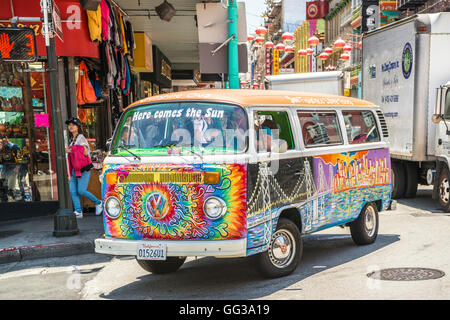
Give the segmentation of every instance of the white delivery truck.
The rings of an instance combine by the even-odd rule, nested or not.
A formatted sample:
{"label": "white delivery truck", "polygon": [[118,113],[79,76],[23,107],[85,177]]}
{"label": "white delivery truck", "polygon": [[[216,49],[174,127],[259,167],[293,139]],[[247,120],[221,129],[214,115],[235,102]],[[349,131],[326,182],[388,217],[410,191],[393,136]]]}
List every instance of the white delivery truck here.
{"label": "white delivery truck", "polygon": [[438,200],[444,212],[450,212],[450,92],[449,88],[450,74],[450,13],[437,13],[433,14],[418,14],[365,34],[362,38],[362,98],[380,106],[384,115],[389,134],[392,169],[392,198],[415,197],[418,184],[433,185],[433,198]]}
{"label": "white delivery truck", "polygon": [[265,79],[265,88],[269,90],[285,90],[301,92],[309,92],[324,93],[344,96],[344,75],[342,71],[331,71],[329,72],[320,72],[300,73],[266,76]]}

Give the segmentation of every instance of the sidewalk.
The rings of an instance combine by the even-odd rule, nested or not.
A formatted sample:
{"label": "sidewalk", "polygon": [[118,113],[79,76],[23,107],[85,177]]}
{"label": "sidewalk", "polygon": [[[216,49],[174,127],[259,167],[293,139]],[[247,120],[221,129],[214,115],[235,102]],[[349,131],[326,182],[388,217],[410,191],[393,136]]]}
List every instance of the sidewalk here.
{"label": "sidewalk", "polygon": [[104,231],[103,224],[103,217],[92,214],[87,214],[81,219],[77,219],[79,234],[74,236],[66,237],[53,237],[54,225],[54,216],[48,216],[35,218],[25,221],[20,221],[0,222],[0,264],[35,259],[57,257],[61,257],[81,254],[94,253],[94,240],[103,236]]}

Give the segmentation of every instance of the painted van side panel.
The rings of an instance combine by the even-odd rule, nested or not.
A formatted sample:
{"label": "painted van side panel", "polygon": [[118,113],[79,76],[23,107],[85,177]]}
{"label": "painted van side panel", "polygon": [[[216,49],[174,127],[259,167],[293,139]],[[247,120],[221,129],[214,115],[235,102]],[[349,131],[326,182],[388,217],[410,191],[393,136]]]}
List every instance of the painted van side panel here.
{"label": "painted van side panel", "polygon": [[356,219],[366,203],[381,200],[382,210],[386,210],[390,204],[391,184],[389,148],[380,149],[340,153],[310,157],[298,158],[290,162],[280,161],[280,168],[289,166],[293,168],[294,174],[286,168],[272,175],[268,169],[269,163],[261,163],[249,166],[248,173],[257,177],[255,182],[248,180],[252,185],[248,186],[249,193],[247,221],[248,227],[247,256],[267,250],[272,235],[275,229],[279,216],[284,209],[295,208],[298,212],[301,219],[303,234],[311,233],[326,228],[347,223]]}
{"label": "painted van side panel", "polygon": [[[117,197],[122,204],[120,218],[112,219],[104,215],[105,236],[124,239],[173,240],[230,240],[246,238],[246,197],[247,193],[246,184],[246,164],[204,164],[167,165],[155,164],[132,164],[128,165],[105,165],[103,169],[103,178],[102,189],[104,205],[109,197]],[[163,173],[168,177],[178,174],[177,179],[182,175],[206,172],[219,172],[221,177],[219,184],[215,185],[200,183],[187,183],[149,182],[148,174]],[[211,196],[215,196],[224,200],[227,206],[227,212],[222,219],[212,220],[205,215],[203,208],[204,201]],[[107,174],[114,174],[117,178],[117,183],[107,184]],[[154,214],[156,206],[161,206],[159,213],[164,212],[164,217],[159,217]],[[136,182],[140,174],[145,175],[146,182]]]}

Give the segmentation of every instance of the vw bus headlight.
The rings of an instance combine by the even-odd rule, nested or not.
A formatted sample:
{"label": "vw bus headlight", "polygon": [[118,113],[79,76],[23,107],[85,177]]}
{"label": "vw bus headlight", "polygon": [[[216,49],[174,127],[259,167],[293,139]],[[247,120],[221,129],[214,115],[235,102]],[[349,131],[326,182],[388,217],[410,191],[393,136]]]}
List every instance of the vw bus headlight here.
{"label": "vw bus headlight", "polygon": [[225,201],[219,198],[215,197],[209,197],[204,203],[203,209],[208,218],[212,219],[213,220],[217,219],[221,217],[226,213],[227,209],[227,207]]}
{"label": "vw bus headlight", "polygon": [[111,219],[115,219],[119,217],[121,212],[121,205],[119,200],[115,197],[110,197],[106,200],[105,205],[105,211],[109,218],[110,217]]}

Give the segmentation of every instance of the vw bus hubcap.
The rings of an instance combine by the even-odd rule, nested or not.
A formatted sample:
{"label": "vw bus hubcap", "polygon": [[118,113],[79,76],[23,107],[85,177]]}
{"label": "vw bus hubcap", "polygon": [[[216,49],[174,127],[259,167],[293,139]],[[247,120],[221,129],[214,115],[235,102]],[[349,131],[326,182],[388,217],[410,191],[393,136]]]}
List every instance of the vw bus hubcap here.
{"label": "vw bus hubcap", "polygon": [[365,225],[367,232],[368,236],[371,237],[374,235],[376,228],[376,216],[374,208],[372,206],[368,206],[366,210],[365,221]]}
{"label": "vw bus hubcap", "polygon": [[270,259],[273,265],[279,268],[283,268],[289,265],[292,261],[294,257],[295,249],[295,242],[294,237],[289,231],[284,229],[285,230],[277,230],[273,236],[271,245],[269,249],[269,253]]}

